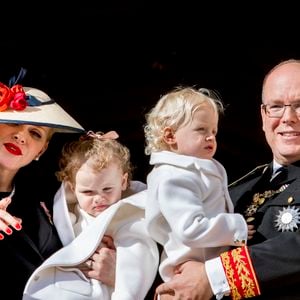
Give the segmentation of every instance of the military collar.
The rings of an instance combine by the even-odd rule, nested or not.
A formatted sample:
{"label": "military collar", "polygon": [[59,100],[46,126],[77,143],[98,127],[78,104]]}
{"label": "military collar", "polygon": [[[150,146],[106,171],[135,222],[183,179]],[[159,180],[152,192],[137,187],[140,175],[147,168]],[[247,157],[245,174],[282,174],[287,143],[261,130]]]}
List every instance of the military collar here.
{"label": "military collar", "polygon": [[259,176],[266,173],[265,172],[272,166],[272,163],[270,163],[266,164],[260,165],[256,167],[252,170],[235,181],[230,184],[229,183],[229,187],[232,187],[236,185],[236,184],[240,184],[247,180],[247,181],[254,177]]}

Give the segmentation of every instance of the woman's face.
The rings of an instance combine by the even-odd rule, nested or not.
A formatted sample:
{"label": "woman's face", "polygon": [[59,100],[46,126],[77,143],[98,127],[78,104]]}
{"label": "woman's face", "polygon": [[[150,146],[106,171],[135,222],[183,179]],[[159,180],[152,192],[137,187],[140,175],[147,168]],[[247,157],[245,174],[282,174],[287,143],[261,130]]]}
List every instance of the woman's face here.
{"label": "woman's face", "polygon": [[0,124],[0,168],[10,170],[17,170],[24,166],[28,165],[31,161],[38,157],[47,149],[52,130],[49,127],[45,127],[33,125],[19,124]]}

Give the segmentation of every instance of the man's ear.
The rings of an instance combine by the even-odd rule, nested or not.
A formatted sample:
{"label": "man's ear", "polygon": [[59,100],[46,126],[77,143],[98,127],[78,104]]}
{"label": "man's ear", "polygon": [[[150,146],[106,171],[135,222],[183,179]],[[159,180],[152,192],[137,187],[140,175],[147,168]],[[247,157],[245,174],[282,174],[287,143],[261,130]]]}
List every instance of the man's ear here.
{"label": "man's ear", "polygon": [[163,134],[163,138],[164,142],[168,145],[174,145],[176,142],[176,138],[174,130],[170,127],[166,127],[165,129],[164,127]]}

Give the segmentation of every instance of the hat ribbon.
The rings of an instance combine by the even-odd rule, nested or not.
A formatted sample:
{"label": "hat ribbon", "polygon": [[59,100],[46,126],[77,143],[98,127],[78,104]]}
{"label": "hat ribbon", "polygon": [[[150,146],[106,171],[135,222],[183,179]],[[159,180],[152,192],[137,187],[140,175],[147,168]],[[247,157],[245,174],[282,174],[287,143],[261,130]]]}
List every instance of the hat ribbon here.
{"label": "hat ribbon", "polygon": [[97,139],[102,141],[105,140],[114,140],[118,138],[119,136],[116,131],[110,131],[104,134],[101,132],[97,132],[89,131],[80,139],[82,140],[89,139],[87,138],[92,138]]}

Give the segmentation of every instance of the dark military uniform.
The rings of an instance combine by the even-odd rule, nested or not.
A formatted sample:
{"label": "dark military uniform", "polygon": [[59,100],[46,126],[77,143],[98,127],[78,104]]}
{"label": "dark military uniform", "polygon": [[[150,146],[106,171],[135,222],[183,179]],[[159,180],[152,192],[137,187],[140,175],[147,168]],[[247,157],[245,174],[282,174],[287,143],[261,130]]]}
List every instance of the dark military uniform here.
{"label": "dark military uniform", "polygon": [[[233,260],[227,266],[232,275],[232,269],[238,270],[234,275],[236,280],[230,280],[228,271],[226,274],[231,286],[231,290],[235,290],[235,284],[240,284],[240,290],[237,289],[237,295],[235,299],[239,299],[256,295],[259,289],[262,296],[258,296],[259,299],[290,299],[300,299],[300,233],[299,229],[300,225],[300,162],[285,167],[271,182],[272,164],[261,166],[257,168],[228,187],[235,207],[235,211],[244,215],[248,222],[255,225],[256,233],[253,239],[249,240],[247,250],[246,260],[243,251],[243,261]],[[245,266],[245,262],[249,264],[249,274],[254,275],[247,282],[247,271],[240,274],[241,266]],[[239,250],[233,250],[231,257],[238,258],[237,254]],[[243,283],[246,283],[245,288],[243,288]],[[254,285],[247,285],[248,282]]]}

